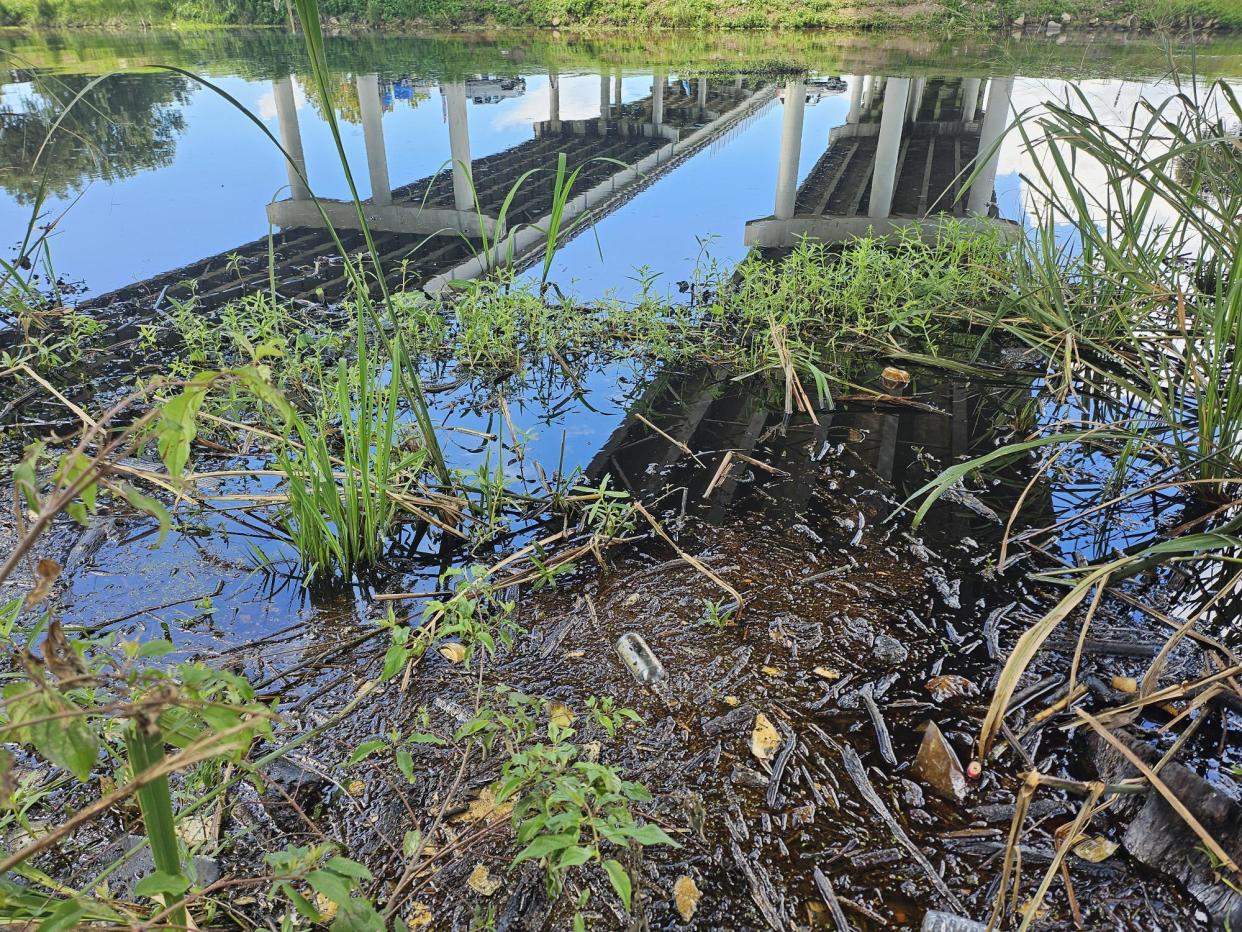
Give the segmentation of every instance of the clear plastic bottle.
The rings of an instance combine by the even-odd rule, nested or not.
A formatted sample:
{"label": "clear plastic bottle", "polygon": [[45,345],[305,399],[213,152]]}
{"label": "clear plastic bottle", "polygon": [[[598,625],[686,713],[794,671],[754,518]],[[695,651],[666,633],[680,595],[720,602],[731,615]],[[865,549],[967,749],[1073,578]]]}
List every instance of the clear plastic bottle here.
{"label": "clear plastic bottle", "polygon": [[626,632],[619,639],[616,646],[616,651],[639,684],[649,685],[664,679],[667,674],[662,664],[649,647],[641,635],[635,632]]}

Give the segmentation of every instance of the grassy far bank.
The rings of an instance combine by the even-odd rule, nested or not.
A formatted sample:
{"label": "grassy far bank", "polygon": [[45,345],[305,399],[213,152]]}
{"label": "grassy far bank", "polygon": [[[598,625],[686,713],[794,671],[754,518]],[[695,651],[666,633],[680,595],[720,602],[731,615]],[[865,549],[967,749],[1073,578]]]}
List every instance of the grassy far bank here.
{"label": "grassy far bank", "polygon": [[[1023,16],[1028,24],[1067,15],[1073,24],[1120,25],[1139,28],[1212,24],[1218,28],[1242,29],[1242,1],[1229,0],[990,0],[981,4],[958,0],[743,0],[734,3],[721,0],[532,0],[326,0],[321,9],[329,25],[398,27],[415,25],[446,27],[489,25],[503,26],[757,29],[762,28],[909,28],[930,26],[954,31],[1005,27]],[[291,20],[286,4],[257,0],[124,0],[0,0],[0,26],[45,27],[185,25],[287,25]]]}

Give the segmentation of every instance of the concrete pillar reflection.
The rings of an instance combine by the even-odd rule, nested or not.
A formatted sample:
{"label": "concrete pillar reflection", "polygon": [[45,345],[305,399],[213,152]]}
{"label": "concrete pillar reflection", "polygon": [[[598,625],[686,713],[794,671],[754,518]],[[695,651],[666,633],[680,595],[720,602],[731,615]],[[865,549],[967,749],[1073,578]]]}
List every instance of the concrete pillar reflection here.
{"label": "concrete pillar reflection", "polygon": [[862,79],[863,87],[863,99],[862,101],[863,109],[869,111],[873,105],[876,92],[876,88],[877,78],[868,76]]}
{"label": "concrete pillar reflection", "polygon": [[289,157],[285,164],[292,200],[309,200],[310,192],[305,181],[306,165],[291,78],[286,76],[273,81],[273,89],[278,122],[278,129],[282,145]]}
{"label": "concrete pillar reflection", "polygon": [[707,105],[708,86],[706,77],[700,77],[697,83],[697,105],[701,116]]}
{"label": "concrete pillar reflection", "polygon": [[601,134],[605,133],[607,129],[607,123],[609,118],[610,102],[610,94],[609,77],[607,73],[601,73],[600,78],[600,113],[599,130]]}
{"label": "concrete pillar reflection", "polygon": [[620,117],[623,96],[623,90],[622,75],[619,69],[614,78],[613,93],[615,112]]}
{"label": "concrete pillar reflection", "polygon": [[377,74],[358,75],[355,82],[357,89],[371,189],[371,201],[377,205],[387,205],[392,203],[391,186],[388,169],[382,124],[382,115]]}
{"label": "concrete pillar reflection", "polygon": [[785,87],[783,116],[774,215],[778,219],[786,220],[793,218],[795,205],[799,162],[805,111],[805,80],[789,80]]}
{"label": "concrete pillar reflection", "polygon": [[460,81],[442,85],[441,89],[444,96],[449,135],[455,209],[463,211],[474,209],[474,198],[471,179],[471,160],[465,84]]}
{"label": "concrete pillar reflection", "polygon": [[978,108],[978,104],[981,81],[977,78],[969,78],[962,81],[962,120],[968,122],[972,122]]}
{"label": "concrete pillar reflection", "polygon": [[897,165],[912,81],[906,78],[891,78],[886,82],[881,117],[869,203],[869,216],[873,219],[882,219],[890,216],[896,177]]}
{"label": "concrete pillar reflection", "polygon": [[664,121],[664,94],[668,76],[662,72],[655,72],[653,76],[652,93],[652,123],[656,125],[662,125]]}
{"label": "concrete pillar reflection", "polygon": [[[991,79],[980,133],[979,154],[982,158],[1000,139],[1008,123],[1013,77]],[[968,197],[968,212],[977,215],[986,215],[993,197],[999,153],[997,149],[981,169],[971,185]]]}
{"label": "concrete pillar reflection", "polygon": [[858,124],[861,112],[863,97],[863,87],[866,80],[859,76],[852,76],[850,82],[850,102],[847,117],[847,122],[853,124]]}
{"label": "concrete pillar reflection", "polygon": [[915,119],[921,106],[923,96],[926,85],[926,78],[920,78],[913,81],[910,89],[908,106],[907,119],[911,121]]}
{"label": "concrete pillar reflection", "polygon": [[553,70],[549,70],[549,120],[555,129],[560,129],[560,97],[559,74]]}

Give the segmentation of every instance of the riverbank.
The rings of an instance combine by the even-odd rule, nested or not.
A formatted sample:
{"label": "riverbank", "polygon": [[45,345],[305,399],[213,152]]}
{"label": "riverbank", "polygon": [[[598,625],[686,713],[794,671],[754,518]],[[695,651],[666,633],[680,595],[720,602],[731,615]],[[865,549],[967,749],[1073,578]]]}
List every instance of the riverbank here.
{"label": "riverbank", "polygon": [[[855,4],[844,0],[775,0],[769,3],[733,3],[720,0],[522,0],[331,0],[321,6],[329,27],[452,28],[487,26],[616,29],[684,28],[734,30],[775,29],[937,29],[949,32],[970,32],[1050,22],[1093,28],[1153,29],[1157,28],[1242,30],[1242,5],[1228,0],[1022,0],[972,4],[957,0],[871,0]],[[192,28],[206,25],[289,26],[293,14],[285,5],[249,0],[210,4],[189,0],[132,0],[124,5],[93,0],[0,0],[0,27]]]}

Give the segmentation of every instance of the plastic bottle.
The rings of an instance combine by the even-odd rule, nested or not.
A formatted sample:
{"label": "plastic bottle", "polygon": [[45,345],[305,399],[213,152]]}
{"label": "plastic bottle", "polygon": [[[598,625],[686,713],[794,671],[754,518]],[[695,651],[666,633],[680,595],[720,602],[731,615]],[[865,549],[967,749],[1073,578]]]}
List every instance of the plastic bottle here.
{"label": "plastic bottle", "polygon": [[641,635],[635,632],[626,632],[619,639],[616,646],[616,651],[639,684],[649,685],[664,679],[667,674],[661,662],[654,654]]}

